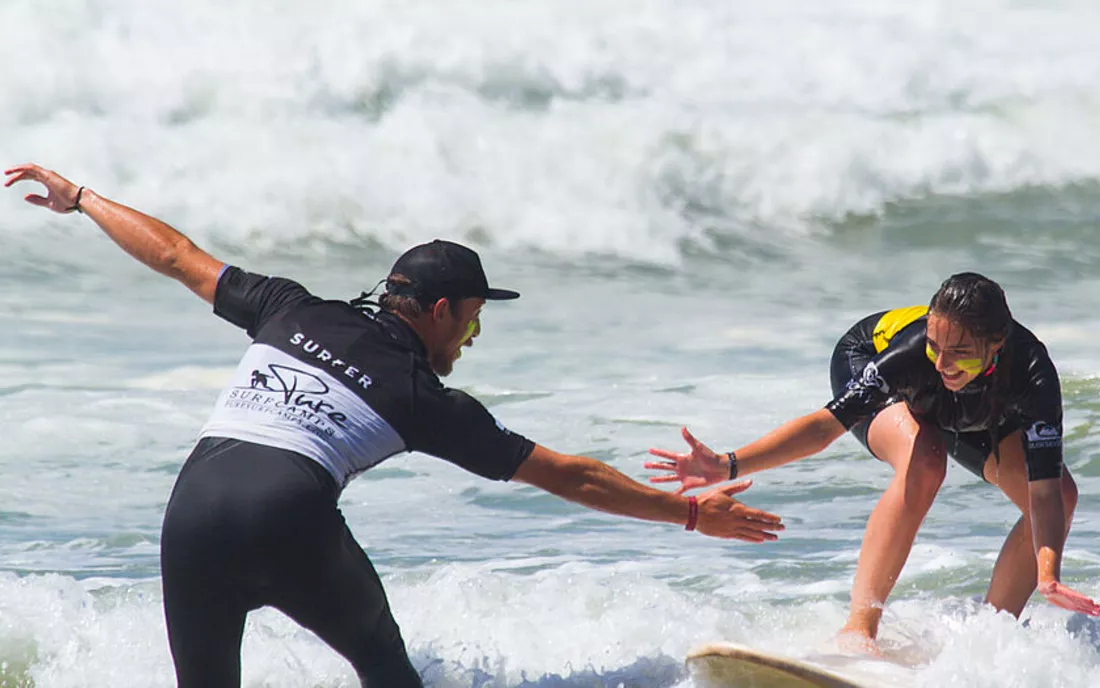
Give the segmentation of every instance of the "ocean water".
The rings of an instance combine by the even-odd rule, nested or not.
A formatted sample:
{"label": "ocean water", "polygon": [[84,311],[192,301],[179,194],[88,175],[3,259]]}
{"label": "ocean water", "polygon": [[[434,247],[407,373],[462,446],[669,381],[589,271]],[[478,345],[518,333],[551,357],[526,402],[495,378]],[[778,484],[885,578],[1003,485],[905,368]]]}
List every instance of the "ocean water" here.
{"label": "ocean water", "polygon": [[[523,292],[523,299],[486,308],[482,335],[448,381],[480,397],[506,425],[553,449],[596,457],[641,480],[648,447],[678,447],[681,424],[718,449],[733,448],[829,400],[827,361],[835,340],[857,319],[875,310],[924,302],[949,273],[970,268],[1002,282],[1016,317],[1045,340],[1063,377],[1067,463],[1080,486],[1081,500],[1065,553],[1064,581],[1100,597],[1100,137],[1100,6],[1089,0],[746,2],[648,0],[318,1],[4,0],[0,4],[0,164],[38,161],[105,195],[166,219],[222,259],[252,270],[295,277],[323,296],[348,299],[374,284],[404,247],[436,237],[465,241],[481,251],[491,281]],[[694,645],[723,639],[794,654],[827,645],[843,621],[863,525],[891,473],[845,437],[819,456],[759,476],[743,500],[786,517],[780,542],[750,546],[587,511],[525,486],[487,482],[428,456],[398,456],[354,481],[341,500],[348,522],[380,570],[415,663],[433,688],[693,687],[682,658]],[[157,555],[160,519],[174,478],[247,339],[184,289],[128,259],[84,217],[51,215],[19,201],[23,187],[0,197],[0,687],[171,686],[174,681],[163,624]],[[1033,599],[1020,622],[979,605],[998,549],[1018,513],[1000,493],[953,464],[885,613],[883,641],[924,659],[910,677],[914,686],[1079,687],[1100,685],[1100,624]],[[354,686],[354,674],[340,657],[275,611],[252,614],[243,645],[245,686]]]}

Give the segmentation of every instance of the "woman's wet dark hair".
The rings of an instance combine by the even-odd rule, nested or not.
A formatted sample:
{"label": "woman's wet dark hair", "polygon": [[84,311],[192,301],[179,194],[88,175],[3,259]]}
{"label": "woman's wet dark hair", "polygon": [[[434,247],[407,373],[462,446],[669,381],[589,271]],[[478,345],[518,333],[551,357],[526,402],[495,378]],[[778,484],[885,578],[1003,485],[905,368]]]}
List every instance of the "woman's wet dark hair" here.
{"label": "woman's wet dark hair", "polygon": [[[996,282],[978,273],[966,272],[953,275],[943,282],[929,303],[929,313],[941,316],[963,327],[973,336],[987,346],[1006,341],[1012,329],[1014,321],[1003,290]],[[994,455],[999,461],[999,448],[997,443],[998,425],[1003,421],[1002,414],[1010,385],[1010,358],[1012,354],[1008,347],[1002,347],[993,365],[992,378],[991,411],[989,421],[990,438]]]}
{"label": "woman's wet dark hair", "polygon": [[976,338],[989,344],[1006,339],[1012,327],[1013,319],[1003,289],[994,281],[977,273],[966,272],[953,275],[943,282],[929,304],[930,313],[938,314],[962,326]]}

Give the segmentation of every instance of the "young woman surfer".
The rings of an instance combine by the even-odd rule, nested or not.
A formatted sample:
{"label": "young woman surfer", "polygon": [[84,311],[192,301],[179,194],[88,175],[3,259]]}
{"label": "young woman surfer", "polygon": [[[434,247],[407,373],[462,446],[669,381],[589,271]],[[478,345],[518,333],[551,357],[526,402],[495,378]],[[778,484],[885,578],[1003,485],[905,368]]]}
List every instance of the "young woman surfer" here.
{"label": "young woman surfer", "polygon": [[873,652],[883,605],[903,568],[918,530],[945,477],[947,455],[998,488],[1020,509],[1022,515],[1009,533],[995,565],[985,601],[1018,616],[1036,587],[1050,602],[1065,609],[1100,616],[1100,605],[1059,582],[1062,552],[1077,500],[1077,487],[1062,461],[1062,402],[1058,375],[1043,343],[1013,318],[1000,285],[980,274],[964,273],[947,278],[928,305],[876,313],[858,322],[839,340],[831,360],[831,378],[834,398],[825,408],[788,422],[737,451],[719,455],[682,429],[690,450],[686,454],[651,448],[662,461],[647,463],[645,467],[666,473],[650,478],[653,483],[681,482],[677,493],[779,466],[821,451],[848,430],[876,457],[893,467],[894,477],[868,519],[852,591],[850,615],[841,635]]}

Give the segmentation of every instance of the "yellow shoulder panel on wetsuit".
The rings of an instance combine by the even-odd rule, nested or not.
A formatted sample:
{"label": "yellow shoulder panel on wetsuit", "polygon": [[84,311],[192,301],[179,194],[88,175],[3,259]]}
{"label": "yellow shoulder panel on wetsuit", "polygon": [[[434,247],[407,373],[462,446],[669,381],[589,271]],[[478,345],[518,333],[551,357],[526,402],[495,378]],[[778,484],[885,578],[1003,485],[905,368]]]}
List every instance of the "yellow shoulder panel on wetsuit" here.
{"label": "yellow shoulder panel on wetsuit", "polygon": [[928,306],[913,306],[891,310],[884,314],[875,325],[873,333],[873,342],[877,352],[882,352],[897,333],[902,329],[928,313]]}

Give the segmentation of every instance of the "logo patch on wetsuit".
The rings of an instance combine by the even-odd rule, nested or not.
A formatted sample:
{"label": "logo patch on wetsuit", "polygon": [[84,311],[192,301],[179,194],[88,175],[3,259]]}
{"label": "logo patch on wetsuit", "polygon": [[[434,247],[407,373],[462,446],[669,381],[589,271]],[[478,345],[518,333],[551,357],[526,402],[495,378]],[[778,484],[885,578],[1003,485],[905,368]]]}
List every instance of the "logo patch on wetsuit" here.
{"label": "logo patch on wetsuit", "polygon": [[1029,446],[1032,448],[1049,448],[1061,446],[1062,440],[1060,431],[1057,427],[1042,421],[1036,421],[1026,432]]}
{"label": "logo patch on wetsuit", "polygon": [[889,394],[890,389],[889,385],[886,381],[880,374],[876,364],[873,361],[868,363],[863,370],[859,380],[859,384],[864,387],[872,387],[878,389],[884,394]]}

